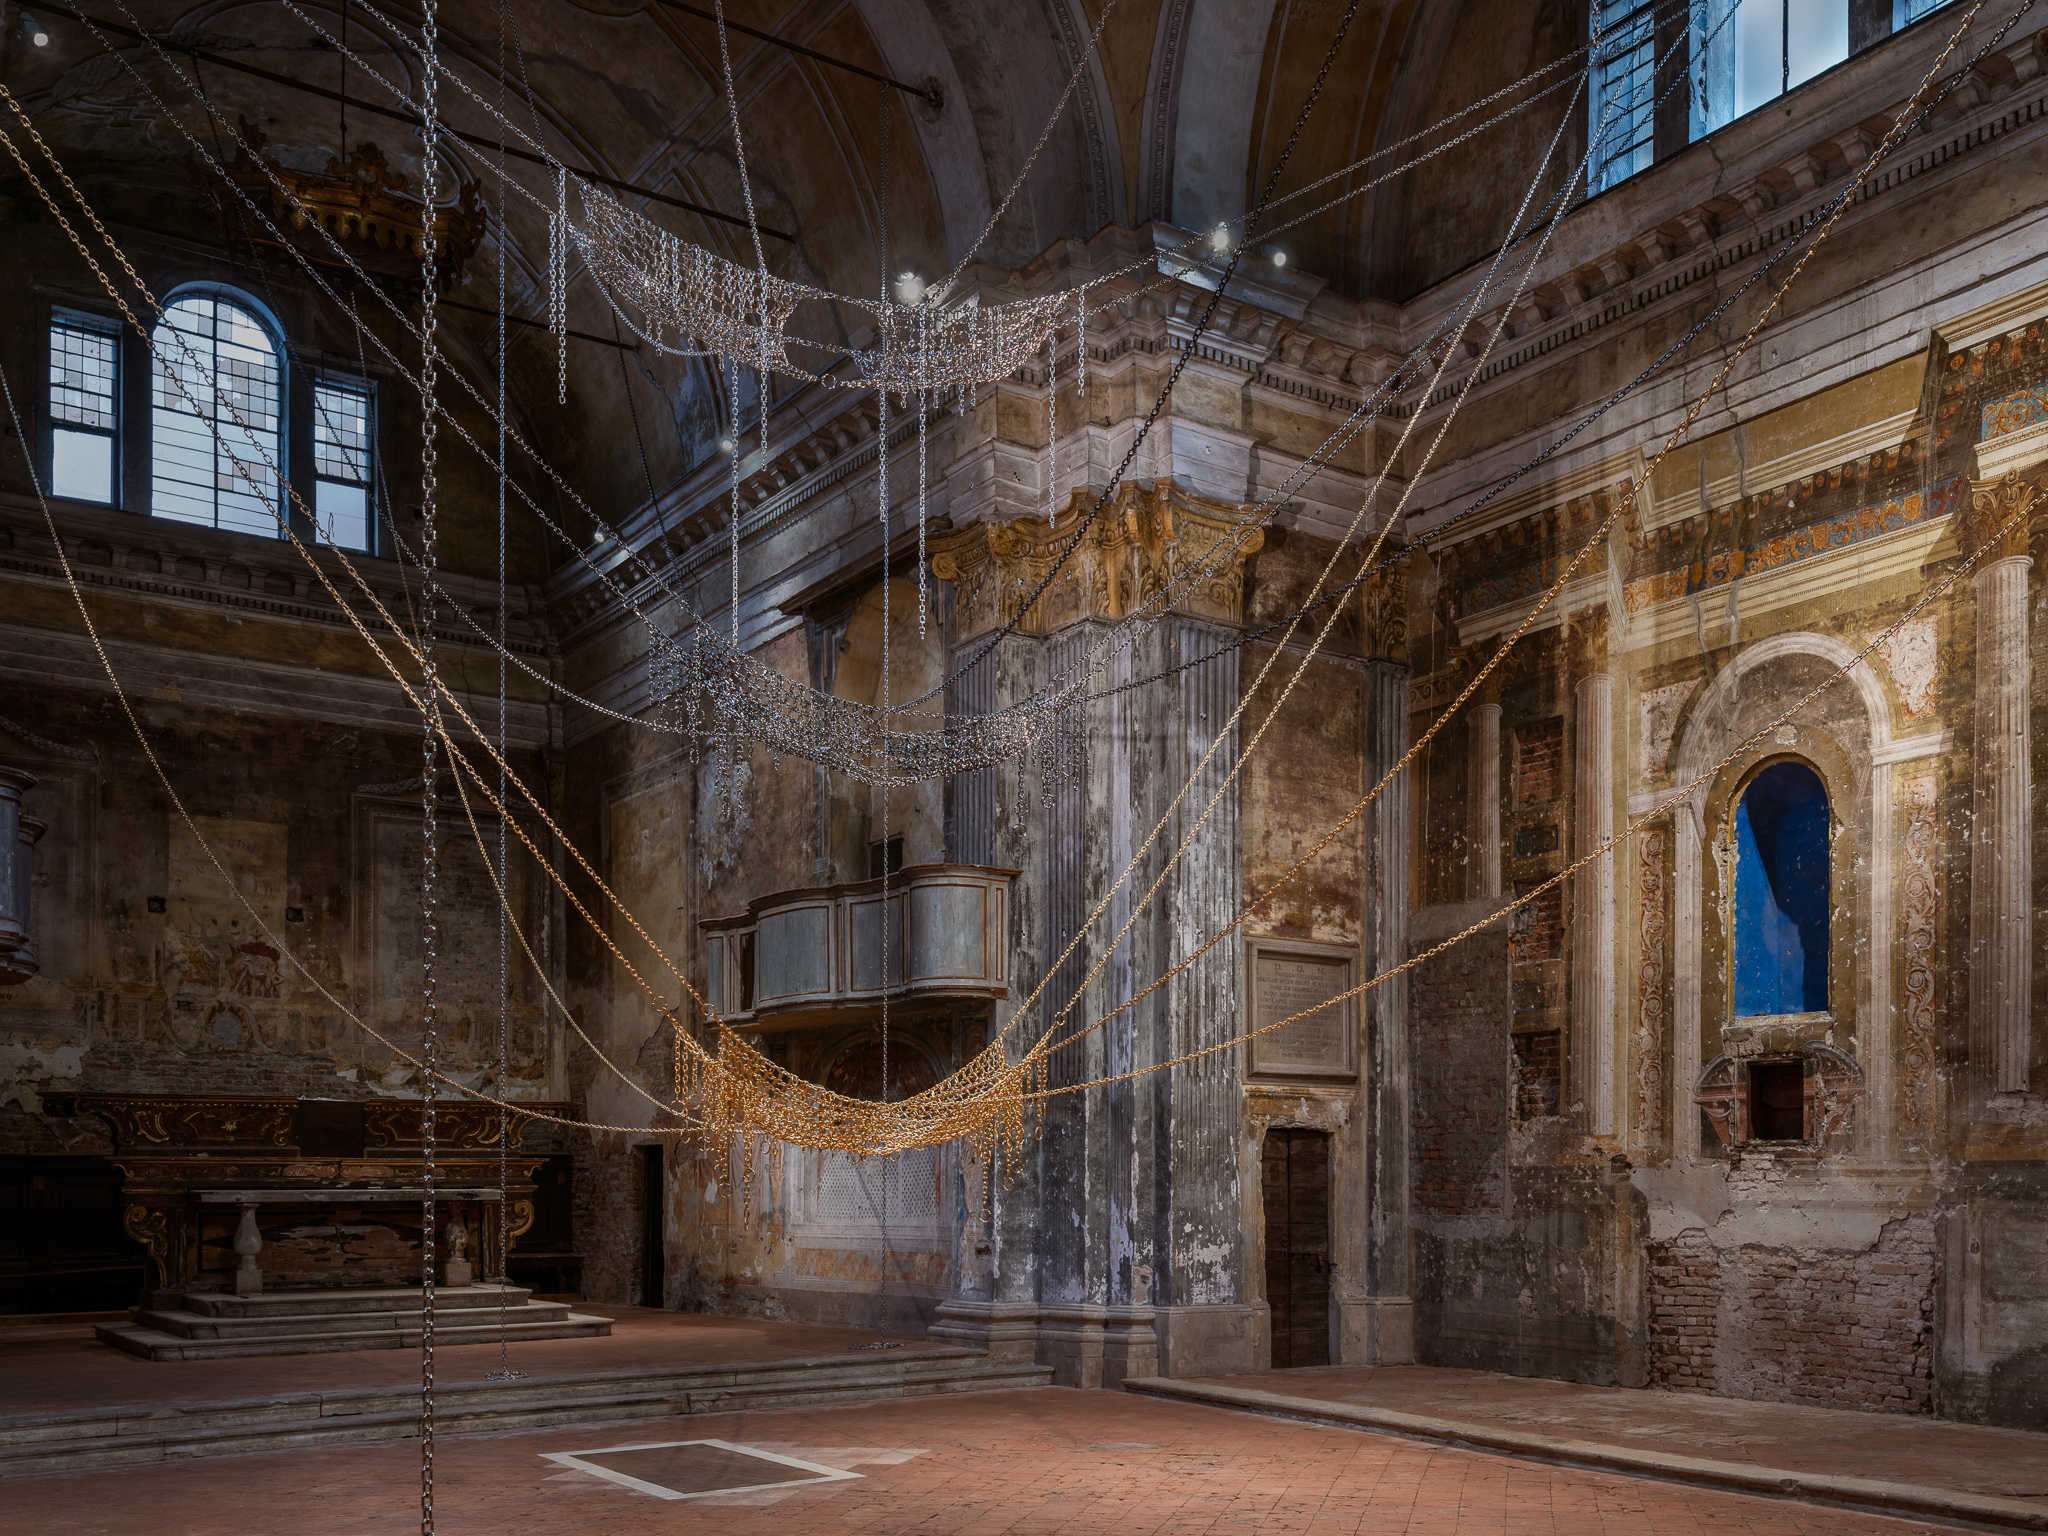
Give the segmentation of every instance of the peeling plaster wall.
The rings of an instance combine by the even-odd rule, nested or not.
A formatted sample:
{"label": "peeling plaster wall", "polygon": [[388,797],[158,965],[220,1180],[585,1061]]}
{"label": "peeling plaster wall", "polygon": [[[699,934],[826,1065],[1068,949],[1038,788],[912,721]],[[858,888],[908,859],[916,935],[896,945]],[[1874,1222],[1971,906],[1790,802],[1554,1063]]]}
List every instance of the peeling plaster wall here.
{"label": "peeling plaster wall", "polygon": [[1938,1247],[1931,1189],[1922,1180],[1815,1176],[1758,1152],[1720,1171],[1638,1173],[1649,1211],[1649,1375],[1652,1386],[1869,1411],[1930,1412],[1934,1405],[1933,1355]]}
{"label": "peeling plaster wall", "polygon": [[[416,1045],[420,1019],[404,978],[417,972],[417,789],[403,786],[420,761],[415,737],[142,700],[137,707],[151,745],[199,830],[197,838],[170,804],[112,698],[48,687],[12,691],[0,730],[0,758],[40,775],[24,806],[52,822],[37,856],[32,909],[46,964],[32,981],[0,991],[0,1144],[10,1151],[93,1150],[105,1146],[97,1121],[59,1122],[41,1114],[41,1095],[55,1090],[275,1094],[346,1098],[416,1092],[414,1074],[343,1013],[351,1007],[400,1044]],[[483,1086],[495,1079],[497,903],[460,814],[446,819],[442,1063],[456,1078]],[[519,1097],[553,1097],[557,1068],[536,980],[515,969],[507,1089]],[[540,939],[550,925],[545,900],[530,872],[514,872],[515,907]],[[217,856],[265,923],[306,965],[303,973],[262,932],[207,855]]]}

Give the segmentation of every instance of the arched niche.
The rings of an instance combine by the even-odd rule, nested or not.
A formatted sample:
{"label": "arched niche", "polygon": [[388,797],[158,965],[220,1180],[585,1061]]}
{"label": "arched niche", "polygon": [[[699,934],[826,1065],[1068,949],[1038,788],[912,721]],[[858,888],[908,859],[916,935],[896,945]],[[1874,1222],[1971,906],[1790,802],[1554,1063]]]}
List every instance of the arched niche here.
{"label": "arched niche", "polygon": [[[1712,678],[1682,721],[1674,772],[1678,784],[1707,779],[1674,813],[1672,1102],[1673,1156],[1701,1155],[1703,1116],[1694,1094],[1705,1090],[1709,1060],[1745,1052],[1796,1056],[1823,1045],[1855,1061],[1865,1102],[1854,1128],[1854,1150],[1870,1158],[1891,1156],[1898,1040],[1893,1001],[1898,995],[1898,767],[1943,751],[1945,732],[1896,736],[1890,696],[1870,664],[1857,661],[1858,649],[1831,635],[1794,631],[1755,642]],[[1802,1026],[1780,1019],[1763,1028],[1736,1018],[1730,963],[1728,898],[1734,876],[1734,823],[1743,790],[1773,761],[1807,763],[1824,785],[1831,814],[1828,1009]],[[1735,747],[1843,667],[1847,676],[1828,685],[1794,717],[1739,753]]]}

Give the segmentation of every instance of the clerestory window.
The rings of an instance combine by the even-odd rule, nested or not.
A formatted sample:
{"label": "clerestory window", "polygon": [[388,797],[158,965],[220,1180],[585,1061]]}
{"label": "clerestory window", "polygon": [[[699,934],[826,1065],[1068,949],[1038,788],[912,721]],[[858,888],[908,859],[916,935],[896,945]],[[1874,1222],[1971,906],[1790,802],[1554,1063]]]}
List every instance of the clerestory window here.
{"label": "clerestory window", "polygon": [[1709,0],[1701,7],[1691,32],[1692,136],[1696,140],[1787,92],[1849,57],[1849,0]]}
{"label": "clerestory window", "polygon": [[1588,36],[1592,46],[1588,95],[1589,195],[1611,187],[1807,82],[1845,59],[1958,0],[1588,0]]}
{"label": "clerestory window", "polygon": [[53,317],[50,329],[49,413],[50,421],[49,489],[57,497],[111,505],[117,501],[119,400],[118,333],[112,325],[90,318],[59,313]]}
{"label": "clerestory window", "polygon": [[268,327],[252,311],[222,295],[201,292],[175,299],[152,333],[157,355],[152,374],[152,514],[224,529],[281,537],[281,476],[284,460],[281,352]]}
{"label": "clerestory window", "polygon": [[355,551],[370,551],[374,527],[373,454],[373,401],[370,387],[361,380],[323,375],[314,384],[313,450],[315,479],[314,510],[320,541]]}
{"label": "clerestory window", "polygon": [[281,537],[280,512],[304,535],[304,522],[283,491],[286,482],[302,485],[318,542],[374,554],[378,519],[377,394],[371,380],[297,365],[260,307],[229,290],[210,287],[185,291],[167,306],[145,343],[109,319],[55,308],[50,312],[41,464],[43,485],[53,496],[259,536]]}
{"label": "clerestory window", "polygon": [[1734,952],[1734,1016],[1740,1018],[1825,1012],[1829,1006],[1830,806],[1819,774],[1803,762],[1786,760],[1769,764],[1752,778],[1742,795],[1734,822],[1733,942]]}

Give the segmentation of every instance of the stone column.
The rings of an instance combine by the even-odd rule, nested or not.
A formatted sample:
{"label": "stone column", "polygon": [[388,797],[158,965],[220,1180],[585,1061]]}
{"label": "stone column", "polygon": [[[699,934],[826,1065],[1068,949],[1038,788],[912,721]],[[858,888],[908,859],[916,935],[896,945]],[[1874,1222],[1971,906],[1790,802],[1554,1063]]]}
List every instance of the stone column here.
{"label": "stone column", "polygon": [[[1357,1202],[1366,1241],[1361,1293],[1356,1300],[1340,1292],[1343,1362],[1392,1365],[1414,1362],[1413,1298],[1409,1235],[1409,1042],[1406,979],[1400,976],[1364,993],[1363,1109],[1365,1140],[1365,1179],[1338,1197]],[[1366,852],[1366,907],[1360,959],[1364,977],[1383,974],[1407,958],[1410,775],[1404,773],[1387,787],[1371,809]],[[1408,748],[1409,674],[1405,664],[1377,660],[1366,667],[1366,783],[1377,783]]]}
{"label": "stone column", "polygon": [[[2029,1087],[2032,915],[2029,694],[2027,525],[2024,521],[1989,552],[1974,574],[1976,613],[1974,795],[1971,871],[1969,998],[1972,1060],[1988,1065],[1979,1087],[1990,1094],[2025,1093]],[[1975,482],[1969,541],[1972,547],[1994,535],[2032,489],[2009,473],[2001,482]]]}
{"label": "stone column", "polygon": [[[1255,1314],[1247,1298],[1240,1162],[1242,1049],[1233,1047],[1154,1074],[1154,1116],[1166,1149],[1155,1173],[1153,1252],[1159,1362],[1169,1377],[1244,1371],[1255,1368]],[[1157,899],[1161,958],[1176,964],[1231,920],[1242,903],[1242,834],[1238,782],[1229,786]],[[1169,794],[1191,776],[1240,701],[1240,651],[1221,648],[1232,632],[1218,625],[1176,617],[1166,621],[1173,664],[1221,650],[1214,658],[1179,673],[1161,780]],[[1152,1016],[1154,1060],[1168,1059],[1234,1037],[1244,1022],[1243,942],[1227,938],[1157,994]],[[1161,840],[1170,852],[1216,795],[1241,749],[1241,731],[1232,725]]]}
{"label": "stone column", "polygon": [[1468,726],[1469,751],[1468,790],[1471,865],[1468,876],[1468,895],[1471,900],[1496,900],[1502,893],[1501,821],[1500,816],[1500,725],[1503,708],[1483,691],[1473,704]]}
{"label": "stone column", "polygon": [[[963,1153],[960,1178],[953,1187],[958,1233],[950,1296],[938,1306],[927,1334],[936,1340],[985,1351],[995,1360],[1028,1364],[1037,1361],[1040,1270],[1039,1162],[1029,1144],[1014,1158],[1001,1151],[992,1166],[975,1167]],[[1012,886],[1011,999],[996,1004],[988,1026],[991,1036],[1005,1027],[1040,975],[1046,956],[1043,912],[1045,828],[1038,784],[1019,762],[1008,762],[958,776],[952,781],[948,856],[956,861],[1021,869]],[[990,712],[1031,696],[1041,684],[1044,642],[1034,634],[1012,634],[962,677],[947,704],[950,711]],[[962,666],[983,645],[988,629],[982,622],[954,646],[948,670]],[[1015,1060],[1043,1028],[1043,1016],[1035,1011],[1008,1040],[1009,1055]],[[941,570],[941,579],[957,581],[957,575]]]}
{"label": "stone column", "polygon": [[[1612,851],[1576,874],[1572,883],[1570,1007],[1573,1081],[1571,1096],[1584,1107],[1584,1128],[1594,1136],[1612,1135],[1615,1128],[1615,889]],[[1574,766],[1574,858],[1580,858],[1614,834],[1612,677],[1603,672],[1584,676],[1577,682]]]}

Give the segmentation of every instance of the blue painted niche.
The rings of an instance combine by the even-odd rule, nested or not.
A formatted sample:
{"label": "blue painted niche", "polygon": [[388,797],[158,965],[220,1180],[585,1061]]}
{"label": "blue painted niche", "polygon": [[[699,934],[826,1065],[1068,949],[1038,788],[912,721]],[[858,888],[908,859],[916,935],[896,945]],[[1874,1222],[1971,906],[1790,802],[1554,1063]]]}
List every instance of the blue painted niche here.
{"label": "blue painted niche", "polygon": [[1825,787],[1816,772],[1804,763],[1787,760],[1768,765],[1749,782],[1737,810],[1734,934],[1735,1017],[1822,1012],[1828,1008],[1830,881],[1830,809]]}

